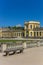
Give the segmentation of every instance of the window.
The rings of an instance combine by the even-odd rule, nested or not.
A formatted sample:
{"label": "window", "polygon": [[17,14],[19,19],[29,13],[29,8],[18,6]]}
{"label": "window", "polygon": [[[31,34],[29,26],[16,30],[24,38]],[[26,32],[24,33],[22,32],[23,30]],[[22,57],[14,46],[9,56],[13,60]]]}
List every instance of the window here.
{"label": "window", "polygon": [[30,25],[31,30],[32,29],[32,25]]}
{"label": "window", "polygon": [[40,31],[40,35],[41,37],[41,33]]}
{"label": "window", "polygon": [[19,35],[20,37],[20,32]]}
{"label": "window", "polygon": [[32,36],[32,32],[31,31],[29,36]]}
{"label": "window", "polygon": [[38,33],[37,31],[37,35],[38,37]]}
{"label": "window", "polygon": [[31,31],[31,35],[32,37],[32,33]]}
{"label": "window", "polygon": [[25,32],[28,34],[28,31]]}
{"label": "window", "polygon": [[36,32],[34,32],[34,38],[36,36]]}
{"label": "window", "polygon": [[21,37],[22,35],[23,34],[23,38],[24,36],[24,34],[25,33],[21,33]]}
{"label": "window", "polygon": [[17,35],[18,37],[18,32]]}

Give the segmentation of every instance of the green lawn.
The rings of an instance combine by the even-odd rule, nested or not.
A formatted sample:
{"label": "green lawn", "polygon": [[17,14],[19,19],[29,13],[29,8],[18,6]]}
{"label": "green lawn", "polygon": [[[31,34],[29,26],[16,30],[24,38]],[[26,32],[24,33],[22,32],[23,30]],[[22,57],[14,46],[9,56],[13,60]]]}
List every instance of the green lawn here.
{"label": "green lawn", "polygon": [[14,40],[0,40],[0,42],[17,42]]}
{"label": "green lawn", "polygon": [[[25,42],[27,40],[0,40],[0,42],[19,42],[20,41]],[[29,40],[30,43],[31,41],[31,43],[35,41]]]}
{"label": "green lawn", "polygon": [[0,42],[15,42],[20,41],[22,40],[0,40]]}

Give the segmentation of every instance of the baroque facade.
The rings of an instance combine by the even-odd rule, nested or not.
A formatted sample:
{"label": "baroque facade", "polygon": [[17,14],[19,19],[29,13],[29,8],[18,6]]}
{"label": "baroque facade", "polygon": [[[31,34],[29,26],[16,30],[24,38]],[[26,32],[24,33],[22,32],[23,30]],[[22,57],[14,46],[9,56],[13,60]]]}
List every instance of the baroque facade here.
{"label": "baroque facade", "polygon": [[18,37],[23,38],[21,37],[30,38],[43,38],[43,27],[40,26],[40,22],[34,21],[28,21],[30,22],[25,22],[24,25],[24,27],[17,27],[13,29],[14,28],[0,28],[0,38],[16,38]]}
{"label": "baroque facade", "polygon": [[4,28],[0,28],[0,38],[14,38],[19,37],[23,37],[24,30],[21,28],[17,29],[16,27],[16,29]]}
{"label": "baroque facade", "polygon": [[32,21],[28,21],[30,22],[25,22],[24,27],[25,31],[24,35],[25,33],[25,37],[34,38],[42,38],[43,36],[43,27],[40,27],[40,22]]}

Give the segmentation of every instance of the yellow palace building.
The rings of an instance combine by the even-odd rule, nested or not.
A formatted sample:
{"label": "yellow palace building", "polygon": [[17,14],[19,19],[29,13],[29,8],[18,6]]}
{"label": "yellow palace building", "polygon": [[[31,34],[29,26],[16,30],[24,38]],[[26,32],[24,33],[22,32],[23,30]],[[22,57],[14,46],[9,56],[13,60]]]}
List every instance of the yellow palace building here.
{"label": "yellow palace building", "polygon": [[0,38],[15,38],[20,37],[20,38],[24,36],[24,28],[22,27],[18,27],[16,28],[12,29],[14,28],[0,28]]}
{"label": "yellow palace building", "polygon": [[34,21],[28,21],[30,22],[25,22],[24,25],[24,31],[25,37],[32,38],[30,37],[37,38],[42,38],[43,36],[43,27],[40,27],[40,22]]}
{"label": "yellow palace building", "polygon": [[43,27],[40,26],[40,22],[34,21],[28,21],[27,23],[27,20],[24,24],[24,27],[17,27],[11,28],[13,27],[9,28],[0,28],[0,38],[16,38],[14,37],[18,38],[16,37],[25,38],[43,38]]}

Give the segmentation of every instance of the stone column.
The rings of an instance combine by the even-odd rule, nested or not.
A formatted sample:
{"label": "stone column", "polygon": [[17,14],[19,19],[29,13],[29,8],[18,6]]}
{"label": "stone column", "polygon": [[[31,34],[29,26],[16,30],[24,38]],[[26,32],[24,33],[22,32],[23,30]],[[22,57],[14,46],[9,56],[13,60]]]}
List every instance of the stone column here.
{"label": "stone column", "polygon": [[2,51],[5,51],[7,47],[7,45],[6,44],[2,44]]}
{"label": "stone column", "polygon": [[23,48],[27,48],[26,42],[23,43]]}

